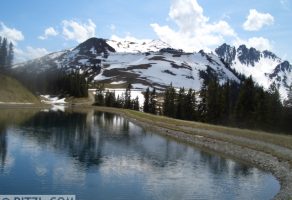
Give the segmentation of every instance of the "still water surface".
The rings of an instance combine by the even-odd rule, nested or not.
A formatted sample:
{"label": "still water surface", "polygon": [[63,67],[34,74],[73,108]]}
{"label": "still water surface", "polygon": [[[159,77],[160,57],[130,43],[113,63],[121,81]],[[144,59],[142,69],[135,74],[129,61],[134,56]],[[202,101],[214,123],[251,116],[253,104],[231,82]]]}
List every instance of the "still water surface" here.
{"label": "still water surface", "polygon": [[78,200],[117,199],[157,199],[161,200],[194,199],[271,199],[279,190],[279,183],[271,174],[238,162],[207,153],[189,146],[155,134],[140,127],[120,116],[112,114],[91,111],[87,112],[41,112],[25,110],[0,110],[0,194],[75,194]]}

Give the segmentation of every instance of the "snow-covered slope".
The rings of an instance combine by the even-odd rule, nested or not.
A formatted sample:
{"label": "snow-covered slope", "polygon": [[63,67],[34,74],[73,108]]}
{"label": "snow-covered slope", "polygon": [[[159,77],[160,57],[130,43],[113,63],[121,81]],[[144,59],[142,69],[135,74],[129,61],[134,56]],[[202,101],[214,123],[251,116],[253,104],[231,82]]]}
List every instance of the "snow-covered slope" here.
{"label": "snow-covered slope", "polygon": [[247,76],[252,76],[255,81],[260,85],[262,85],[265,89],[269,88],[271,84],[274,84],[278,87],[282,97],[286,99],[288,89],[291,84],[292,80],[292,67],[290,63],[281,59],[271,52],[269,51],[259,51],[254,48],[248,48],[244,45],[242,45],[237,48],[230,46],[226,44],[223,44],[215,50],[216,54],[238,72]]}
{"label": "snow-covered slope", "polygon": [[160,49],[169,48],[171,47],[166,43],[160,40],[145,40],[137,41],[117,40],[107,40],[107,44],[108,44],[114,48],[117,52],[124,53],[135,53],[156,52],[160,50]]}
{"label": "snow-covered slope", "polygon": [[93,81],[110,84],[132,83],[135,88],[155,87],[161,90],[171,84],[176,87],[192,88],[198,90],[201,86],[202,80],[212,74],[218,77],[221,83],[227,80],[233,80],[239,82],[239,80],[217,56],[213,54],[207,54],[202,51],[198,53],[185,53],[180,50],[176,50],[171,48],[166,44],[158,40],[146,41],[142,43],[132,42],[117,42],[112,40],[108,40],[95,38],[91,38],[71,50],[55,53],[24,63],[14,66],[15,70],[20,72],[25,71],[29,73],[36,73],[48,70],[61,69],[65,71],[70,71],[74,70],[84,74],[88,77],[89,81]]}

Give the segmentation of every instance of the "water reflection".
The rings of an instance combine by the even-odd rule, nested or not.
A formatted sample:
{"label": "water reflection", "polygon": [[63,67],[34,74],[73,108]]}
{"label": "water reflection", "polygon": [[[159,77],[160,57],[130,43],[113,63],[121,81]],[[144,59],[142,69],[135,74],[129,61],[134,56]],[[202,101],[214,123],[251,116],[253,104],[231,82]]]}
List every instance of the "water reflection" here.
{"label": "water reflection", "polygon": [[75,194],[81,199],[133,199],[235,199],[270,199],[279,189],[279,184],[271,175],[254,168],[214,155],[200,151],[188,146],[157,135],[138,126],[124,118],[114,114],[91,111],[82,112],[40,112],[19,123],[6,122],[5,127],[0,133],[0,154],[1,158],[0,187],[0,193],[18,193],[27,194],[44,193]]}
{"label": "water reflection", "polygon": [[4,172],[5,162],[6,162],[7,148],[6,130],[5,127],[0,127],[0,172],[2,173]]}

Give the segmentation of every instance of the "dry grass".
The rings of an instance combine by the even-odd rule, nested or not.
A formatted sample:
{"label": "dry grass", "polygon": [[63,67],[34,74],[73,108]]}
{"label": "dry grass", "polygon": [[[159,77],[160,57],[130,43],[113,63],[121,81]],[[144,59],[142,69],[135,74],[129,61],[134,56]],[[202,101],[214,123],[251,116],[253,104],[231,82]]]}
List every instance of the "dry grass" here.
{"label": "dry grass", "polygon": [[1,74],[0,75],[0,102],[8,102],[27,103],[39,103],[39,99],[33,95],[30,91],[23,86],[16,80],[5,75]]}

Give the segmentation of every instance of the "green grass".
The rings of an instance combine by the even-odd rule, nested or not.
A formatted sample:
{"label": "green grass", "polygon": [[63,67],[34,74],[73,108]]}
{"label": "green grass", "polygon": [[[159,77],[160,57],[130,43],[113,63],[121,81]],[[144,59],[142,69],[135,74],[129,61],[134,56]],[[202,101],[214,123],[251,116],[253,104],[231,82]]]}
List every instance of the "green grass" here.
{"label": "green grass", "polygon": [[0,74],[0,102],[8,102],[27,103],[39,103],[39,99],[35,96],[26,88],[20,83],[16,80],[6,75]]}

